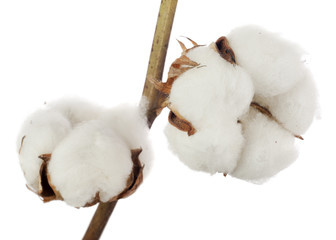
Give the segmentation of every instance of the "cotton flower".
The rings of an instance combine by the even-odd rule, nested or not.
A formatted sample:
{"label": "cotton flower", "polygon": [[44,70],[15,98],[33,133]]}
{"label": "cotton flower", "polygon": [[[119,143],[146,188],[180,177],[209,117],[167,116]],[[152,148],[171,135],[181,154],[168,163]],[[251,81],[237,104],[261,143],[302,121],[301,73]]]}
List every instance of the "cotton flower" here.
{"label": "cotton flower", "polygon": [[23,126],[18,138],[18,150],[22,168],[25,174],[28,186],[46,201],[58,199],[63,200],[70,205],[76,207],[90,206],[98,202],[112,201],[131,195],[143,181],[143,170],[151,165],[151,149],[148,137],[148,128],[141,108],[125,105],[112,109],[105,109],[88,104],[86,109],[85,101],[77,100],[60,100],[62,101],[50,104],[27,119]]}

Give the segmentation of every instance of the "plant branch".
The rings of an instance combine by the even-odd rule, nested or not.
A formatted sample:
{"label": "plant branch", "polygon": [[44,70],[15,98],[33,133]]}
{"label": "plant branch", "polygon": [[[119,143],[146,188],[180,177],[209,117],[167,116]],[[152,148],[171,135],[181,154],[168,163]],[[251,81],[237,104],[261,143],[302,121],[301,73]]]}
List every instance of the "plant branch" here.
{"label": "plant branch", "polygon": [[163,73],[167,50],[172,26],[176,8],[177,0],[162,0],[159,13],[155,32],[147,71],[145,83],[142,95],[147,98],[148,102],[147,116],[149,128],[151,126],[157,116],[157,110],[160,106],[160,93],[155,87],[152,80],[154,79],[158,81],[161,81]]}
{"label": "plant branch", "polygon": [[[160,105],[159,98],[160,100],[160,93],[149,79],[155,79],[161,81],[163,73],[166,55],[172,26],[177,4],[177,0],[162,0],[161,3],[151,51],[146,77],[146,79],[142,95],[148,99],[148,107],[146,115],[147,117],[149,128],[151,126],[157,116],[157,110]],[[100,237],[118,201],[111,201],[113,202],[101,203],[99,204],[87,230],[82,240],[98,240]]]}

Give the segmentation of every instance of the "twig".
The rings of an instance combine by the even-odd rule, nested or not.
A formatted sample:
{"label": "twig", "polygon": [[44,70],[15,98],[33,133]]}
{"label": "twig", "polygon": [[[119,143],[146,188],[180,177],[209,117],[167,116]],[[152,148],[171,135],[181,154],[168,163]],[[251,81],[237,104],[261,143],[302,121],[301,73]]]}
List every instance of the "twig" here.
{"label": "twig", "polygon": [[[159,102],[160,94],[153,84],[150,80],[151,79],[161,80],[162,78],[166,55],[172,26],[177,4],[177,0],[162,0],[161,3],[155,32],[146,76],[146,79],[142,95],[146,97],[148,101],[148,107],[146,115],[147,117],[149,128],[151,126],[157,116],[157,112],[156,110],[160,104]],[[99,204],[87,230],[82,240],[95,240],[99,239],[118,201],[112,201],[114,202],[101,203]]]}
{"label": "twig", "polygon": [[142,95],[146,97],[148,101],[147,117],[149,128],[151,126],[157,116],[157,110],[160,106],[160,93],[155,87],[151,80],[155,79],[156,80],[161,81],[163,73],[166,55],[172,26],[177,3],[177,0],[162,0],[159,14],[153,41],[152,46],[151,53],[146,76],[146,79]]}
{"label": "twig", "polygon": [[115,207],[117,203],[117,201],[112,201],[114,202],[100,203],[98,206],[94,215],[86,232],[83,238],[83,240],[94,240],[99,239]]}

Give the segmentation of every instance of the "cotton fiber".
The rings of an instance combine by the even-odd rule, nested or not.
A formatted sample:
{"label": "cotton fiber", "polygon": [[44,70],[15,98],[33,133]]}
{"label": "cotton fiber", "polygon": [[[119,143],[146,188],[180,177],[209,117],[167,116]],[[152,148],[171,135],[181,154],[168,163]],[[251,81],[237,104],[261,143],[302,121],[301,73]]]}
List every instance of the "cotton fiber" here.
{"label": "cotton fiber", "polygon": [[191,136],[189,136],[184,132],[169,124],[165,127],[165,132],[170,148],[179,158],[182,162],[192,169],[205,172],[212,174],[219,172],[227,174],[231,172],[236,167],[237,161],[240,157],[240,154],[244,143],[244,139],[241,133],[241,126],[231,121],[227,121],[223,120],[222,125],[215,125],[211,127],[205,127],[198,129],[196,133]]}
{"label": "cotton fiber", "polygon": [[186,133],[171,125],[167,126],[165,131],[170,147],[177,155],[181,161],[193,169],[212,173],[221,172],[226,174],[231,172],[235,167],[243,146],[244,140],[241,131],[241,127],[238,121],[238,117],[247,112],[254,93],[254,90],[251,79],[244,69],[223,59],[217,51],[210,46],[198,46],[190,50],[184,55],[192,61],[196,62],[200,65],[191,69],[179,76],[173,83],[169,97],[169,107],[175,115],[179,115],[192,124],[195,129],[195,133],[190,136]]}
{"label": "cotton fiber", "polygon": [[284,93],[289,90],[301,80],[305,77],[305,67],[301,56],[305,53],[299,46],[284,39],[279,35],[268,31],[258,26],[250,25],[234,29],[227,36],[230,45],[234,51],[236,58],[237,64],[244,68],[249,73],[250,73],[254,83],[255,89],[255,93],[260,96],[269,97]]}
{"label": "cotton fiber", "polygon": [[316,113],[317,105],[317,94],[315,85],[311,75],[308,71],[306,77],[300,81],[291,89],[287,92],[273,97],[264,98],[257,95],[255,97],[255,101],[267,107],[271,111],[273,116],[278,120],[280,124],[291,132],[295,135],[299,135],[304,134],[311,124],[313,120]]}
{"label": "cotton fiber", "polygon": [[257,183],[261,183],[287,167],[297,158],[298,154],[295,144],[295,139],[293,135],[263,114],[252,108],[249,113],[241,119],[243,127],[243,134],[245,138],[245,144],[240,158],[235,169],[231,174],[232,176]]}
{"label": "cotton fiber", "polygon": [[142,149],[139,159],[144,166],[144,175],[147,175],[151,167],[153,155],[150,141],[149,136],[149,129],[147,124],[147,120],[145,116],[145,111],[142,107],[134,106],[127,104],[122,104],[106,111],[101,115],[100,119],[113,128],[116,132],[123,140],[127,145],[129,149]]}
{"label": "cotton fiber", "polygon": [[52,109],[61,113],[66,118],[70,121],[73,126],[77,125],[76,124],[98,118],[103,111],[104,109],[100,106],[80,98],[71,97],[67,97],[56,101],[47,102],[45,107]]}
{"label": "cotton fiber", "polygon": [[40,172],[43,161],[39,156],[43,154],[52,152],[58,144],[71,130],[71,124],[65,117],[58,112],[51,110],[41,109],[27,117],[27,118],[23,124],[17,138],[17,150],[19,153],[20,164],[27,182],[27,186],[32,190],[37,193],[42,191]]}
{"label": "cotton fiber", "polygon": [[90,206],[98,202],[114,201],[131,195],[141,183],[143,178],[143,168],[147,173],[151,163],[152,154],[148,136],[148,128],[142,108],[125,105],[111,109],[105,109],[78,99],[68,99],[51,103],[27,118],[19,135],[17,145],[20,161],[29,187],[45,201],[56,200],[63,200],[70,205],[76,207]]}
{"label": "cotton fiber", "polygon": [[99,120],[94,120],[78,125],[59,145],[53,152],[48,168],[51,182],[56,188],[63,198],[66,203],[76,207],[80,207],[93,202],[97,193],[100,200],[105,202],[122,192],[126,185],[127,180],[132,170],[131,152],[129,148],[121,138],[108,126],[103,122]]}
{"label": "cotton fiber", "polygon": [[303,139],[301,135],[307,130],[314,118],[317,105],[317,97],[316,88],[310,72],[302,59],[304,52],[299,46],[284,39],[278,35],[256,26],[245,26],[233,30],[227,37],[220,37],[216,42],[206,46],[201,46],[192,41],[194,46],[188,49],[179,41],[183,51],[182,56],[173,62],[168,73],[168,79],[166,83],[154,83],[167,99],[163,102],[171,111],[169,115],[169,123],[165,130],[170,148],[184,164],[195,170],[208,172],[212,174],[217,172],[226,174],[255,183],[262,183],[288,166],[298,157],[298,153],[295,142]]}

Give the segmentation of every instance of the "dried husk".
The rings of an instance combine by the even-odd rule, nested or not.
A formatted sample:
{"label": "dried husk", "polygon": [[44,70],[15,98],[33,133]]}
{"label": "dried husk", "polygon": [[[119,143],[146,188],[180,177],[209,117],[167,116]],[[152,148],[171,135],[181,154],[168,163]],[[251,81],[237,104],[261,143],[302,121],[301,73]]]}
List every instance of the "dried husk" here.
{"label": "dried husk", "polygon": [[[281,123],[276,119],[268,108],[256,102],[251,102],[250,106],[269,118],[270,120],[274,121],[279,125],[286,130],[290,132],[289,130],[284,127],[282,123]],[[301,140],[305,140],[304,139],[302,136],[292,133],[293,136]]]}
{"label": "dried husk", "polygon": [[191,123],[183,118],[180,117],[174,113],[175,112],[170,111],[168,119],[170,124],[180,130],[188,133],[188,136],[190,136],[196,133],[196,130]]}

